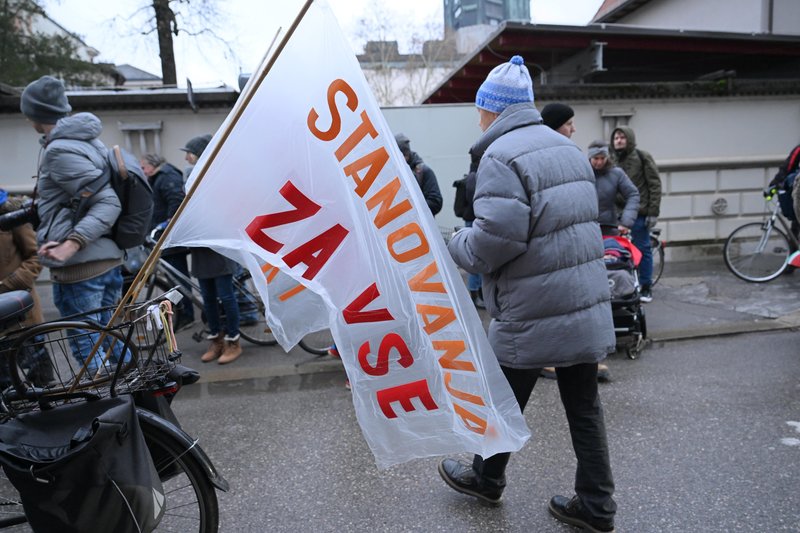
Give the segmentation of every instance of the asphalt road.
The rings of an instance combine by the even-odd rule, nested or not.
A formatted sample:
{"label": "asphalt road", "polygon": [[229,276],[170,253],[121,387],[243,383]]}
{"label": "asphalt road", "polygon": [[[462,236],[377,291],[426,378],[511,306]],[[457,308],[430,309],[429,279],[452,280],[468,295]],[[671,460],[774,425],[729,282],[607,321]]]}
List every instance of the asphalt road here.
{"label": "asphalt road", "polygon": [[[574,461],[565,420],[554,381],[540,380],[525,416],[535,436],[511,461],[503,505],[493,509],[449,489],[435,472],[439,458],[418,460],[383,471],[377,469],[356,422],[349,391],[343,387],[344,374],[336,372],[198,384],[183,390],[174,406],[186,430],[195,435],[231,485],[231,492],[220,494],[222,532],[306,531],[325,532],[486,531],[565,532],[574,530],[551,519],[545,507],[552,494],[572,494]],[[609,360],[615,381],[601,386],[617,490],[617,532],[763,532],[800,531],[800,332],[790,330],[654,343],[634,362],[618,354]]]}

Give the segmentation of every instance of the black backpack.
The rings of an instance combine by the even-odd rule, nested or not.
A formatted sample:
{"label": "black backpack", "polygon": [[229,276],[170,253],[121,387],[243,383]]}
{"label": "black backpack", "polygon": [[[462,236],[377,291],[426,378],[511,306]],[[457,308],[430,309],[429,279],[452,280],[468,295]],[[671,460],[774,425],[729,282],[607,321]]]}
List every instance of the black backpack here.
{"label": "black backpack", "polygon": [[136,156],[116,145],[106,151],[107,166],[102,178],[97,180],[86,190],[82,192],[73,219],[74,225],[88,210],[88,200],[107,183],[111,185],[120,201],[122,210],[112,229],[110,236],[121,250],[132,248],[143,244],[151,228],[153,208],[153,192]]}

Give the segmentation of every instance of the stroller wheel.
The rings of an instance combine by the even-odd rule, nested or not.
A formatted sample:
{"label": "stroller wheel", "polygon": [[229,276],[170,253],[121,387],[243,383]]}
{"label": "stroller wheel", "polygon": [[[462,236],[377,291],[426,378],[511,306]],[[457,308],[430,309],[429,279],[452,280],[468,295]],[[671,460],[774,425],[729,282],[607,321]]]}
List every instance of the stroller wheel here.
{"label": "stroller wheel", "polygon": [[639,348],[638,347],[638,342],[627,347],[626,348],[626,354],[629,359],[633,360],[637,359],[640,352]]}

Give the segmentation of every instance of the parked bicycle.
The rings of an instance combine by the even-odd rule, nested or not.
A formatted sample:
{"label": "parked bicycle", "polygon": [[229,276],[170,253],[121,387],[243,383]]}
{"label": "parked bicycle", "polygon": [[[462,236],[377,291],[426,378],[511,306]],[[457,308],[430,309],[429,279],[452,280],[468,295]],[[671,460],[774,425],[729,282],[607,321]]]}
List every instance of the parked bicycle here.
{"label": "parked bicycle", "polygon": [[[101,416],[94,413],[110,402],[115,405],[132,398],[137,423],[120,425],[111,441],[136,440],[139,428],[163,490],[143,493],[159,511],[163,509],[156,531],[217,532],[220,519],[215,489],[227,491],[229,487],[195,439],[183,430],[169,405],[182,384],[195,382],[198,374],[178,364],[180,357],[166,311],[170,306],[165,297],[127,307],[119,322],[109,327],[75,316],[18,330],[18,323],[33,304],[29,292],[15,291],[0,295],[0,443],[0,463],[11,480],[0,477],[0,529],[10,528],[14,531],[53,530],[52,519],[66,522],[57,530],[72,530],[75,521],[89,522],[98,531],[108,531],[112,513],[103,498],[114,498],[126,518],[137,508],[128,501],[131,492],[124,492],[109,473],[108,457],[83,459],[90,470],[97,461],[103,465],[101,481],[111,480],[112,491],[67,491],[58,498],[45,499],[46,512],[42,511],[42,494],[57,487],[79,485],[96,474],[71,467],[59,469],[59,459],[100,434]],[[50,366],[45,381],[31,375],[31,353],[39,354],[37,364]],[[49,447],[41,443],[42,435],[51,440],[64,433],[66,442]],[[86,361],[97,357],[104,359],[97,371],[88,372]],[[85,423],[75,429],[67,424],[81,414]],[[72,498],[68,510],[59,510],[59,502],[63,497]],[[118,462],[130,468],[141,466],[127,457]],[[125,505],[118,504],[122,494]]]}
{"label": "parked bicycle", "polygon": [[[240,335],[247,341],[260,346],[270,346],[278,343],[265,319],[266,310],[249,271],[243,268],[234,278],[234,290],[239,304],[240,316]],[[193,279],[185,275],[164,259],[159,257],[153,272],[146,281],[143,292],[143,299],[150,300],[154,294],[162,293],[174,288],[192,303],[205,323],[203,305],[199,286]],[[305,336],[298,344],[303,350],[316,355],[325,355],[334,341],[330,330],[326,329]],[[192,337],[197,342],[204,341],[204,331],[196,331]],[[156,241],[154,232],[145,248],[149,253]],[[224,324],[224,309],[221,308],[221,316]]]}
{"label": "parked bicycle", "polygon": [[792,232],[790,223],[782,216],[780,205],[777,200],[777,188],[770,188],[763,193],[769,210],[763,221],[747,223],[735,229],[726,240],[723,249],[723,257],[726,265],[733,274],[743,280],[756,283],[768,282],[780,276],[789,266],[791,254],[800,248],[797,237]]}
{"label": "parked bicycle", "polygon": [[650,240],[651,244],[653,268],[652,277],[652,282],[651,286],[655,286],[659,280],[663,273],[664,269],[665,259],[664,261],[665,253],[664,249],[666,246],[666,242],[661,240],[661,228],[654,228],[650,230]]}

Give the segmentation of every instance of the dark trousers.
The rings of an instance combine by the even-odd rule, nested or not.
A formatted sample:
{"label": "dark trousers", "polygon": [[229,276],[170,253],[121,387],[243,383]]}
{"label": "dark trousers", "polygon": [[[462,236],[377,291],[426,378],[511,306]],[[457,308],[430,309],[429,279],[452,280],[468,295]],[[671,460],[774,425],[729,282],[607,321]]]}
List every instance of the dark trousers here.
{"label": "dark trousers", "polygon": [[[591,515],[599,519],[613,518],[617,506],[613,498],[614,486],[609,457],[603,411],[597,388],[597,363],[556,368],[557,382],[562,403],[565,409],[577,463],[575,479],[575,492]],[[542,369],[517,369],[500,366],[523,412]],[[473,467],[480,476],[494,479],[503,478],[511,453],[499,453],[485,460],[476,454],[473,461]]]}

